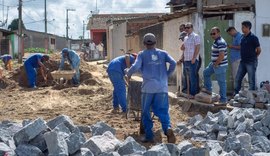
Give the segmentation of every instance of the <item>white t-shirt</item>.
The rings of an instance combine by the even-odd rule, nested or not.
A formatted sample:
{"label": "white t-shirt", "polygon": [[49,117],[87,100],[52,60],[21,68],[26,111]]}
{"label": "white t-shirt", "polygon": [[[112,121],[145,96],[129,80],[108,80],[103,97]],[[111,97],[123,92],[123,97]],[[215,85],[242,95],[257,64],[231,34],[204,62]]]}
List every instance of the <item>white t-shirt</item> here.
{"label": "white t-shirt", "polygon": [[95,50],[96,49],[95,44],[94,42],[89,44],[90,48],[90,50]]}

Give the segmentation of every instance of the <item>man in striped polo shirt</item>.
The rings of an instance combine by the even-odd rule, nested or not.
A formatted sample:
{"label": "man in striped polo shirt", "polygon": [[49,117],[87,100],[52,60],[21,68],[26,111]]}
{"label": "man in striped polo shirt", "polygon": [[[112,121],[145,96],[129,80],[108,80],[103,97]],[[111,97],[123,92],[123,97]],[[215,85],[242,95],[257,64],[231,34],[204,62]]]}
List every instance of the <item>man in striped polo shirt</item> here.
{"label": "man in striped polo shirt", "polygon": [[219,92],[220,96],[220,101],[218,103],[223,104],[227,103],[226,88],[227,90],[226,79],[226,73],[228,65],[227,56],[227,44],[225,40],[221,37],[220,33],[220,29],[217,27],[213,27],[210,34],[211,36],[214,41],[212,47],[211,57],[211,61],[204,71],[203,73],[204,79],[204,86],[207,91],[212,92],[212,88],[211,77],[212,74],[215,74],[216,79],[218,82],[220,90]]}

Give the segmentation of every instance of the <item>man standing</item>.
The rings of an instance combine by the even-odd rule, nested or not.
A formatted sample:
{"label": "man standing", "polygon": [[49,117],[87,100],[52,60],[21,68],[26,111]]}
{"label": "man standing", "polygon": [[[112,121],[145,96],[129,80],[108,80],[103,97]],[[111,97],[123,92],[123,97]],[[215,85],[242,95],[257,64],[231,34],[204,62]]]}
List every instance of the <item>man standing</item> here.
{"label": "man standing", "polygon": [[117,113],[119,110],[119,105],[121,106],[122,112],[126,113],[127,111],[127,105],[125,81],[124,77],[125,75],[124,71],[125,69],[130,67],[131,64],[133,64],[137,56],[136,52],[132,54],[125,54],[125,55],[114,58],[109,64],[108,67],[107,72],[111,82],[112,82],[114,88],[113,93],[113,108],[112,113]]}
{"label": "man standing", "polygon": [[235,78],[237,73],[238,67],[240,63],[241,58],[240,55],[240,46],[242,34],[239,32],[233,27],[229,27],[227,30],[227,33],[234,38],[233,39],[232,45],[228,45],[228,48],[230,48],[230,57],[231,67],[233,82],[235,82]]}
{"label": "man standing", "polygon": [[94,58],[94,54],[96,49],[96,46],[94,42],[92,41],[94,40],[90,40],[89,46],[90,48],[90,58],[93,59]]}
{"label": "man standing", "polygon": [[187,23],[185,26],[185,31],[187,32],[187,36],[184,38],[184,42],[181,48],[184,51],[182,60],[184,60],[184,69],[186,74],[189,78],[189,81],[187,78],[188,83],[190,84],[189,88],[187,88],[190,92],[190,98],[193,98],[199,91],[198,84],[197,84],[199,79],[198,72],[199,57],[200,43],[200,39],[199,35],[193,32],[193,26],[191,23]]}
{"label": "man standing", "polygon": [[49,60],[49,56],[48,55],[38,54],[34,54],[29,57],[29,59],[28,57],[24,63],[24,67],[26,71],[28,83],[28,86],[31,88],[36,88],[36,83],[37,75],[36,77],[37,71],[36,73],[36,68],[40,68],[41,66],[41,73],[45,81],[47,81],[47,77],[45,73],[46,71],[47,73],[49,69],[45,67],[45,65],[43,63]]}
{"label": "man standing", "polygon": [[226,73],[228,64],[227,59],[227,44],[225,40],[220,36],[220,29],[217,27],[213,27],[210,34],[212,38],[214,41],[212,47],[211,57],[211,61],[204,71],[203,73],[204,79],[204,91],[209,92],[207,93],[212,93],[212,89],[211,76],[214,73],[220,89],[219,93],[220,95],[220,99],[219,103],[222,104],[226,104],[227,102],[227,98],[226,91],[227,87],[226,80]]}
{"label": "man standing", "polygon": [[239,67],[236,75],[235,86],[235,95],[236,93],[237,95],[241,88],[241,84],[244,77],[247,72],[248,74],[249,90],[255,90],[256,88],[255,78],[256,76],[256,70],[258,63],[258,56],[260,55],[261,51],[260,44],[258,38],[252,33],[250,29],[251,29],[252,25],[250,21],[243,21],[242,24],[242,28],[243,36],[241,40],[241,50],[240,48],[241,55],[241,59]]}
{"label": "man standing", "polygon": [[104,57],[103,50],[104,52],[104,46],[101,40],[100,42],[97,46],[97,49],[99,53],[99,58],[103,59]]}
{"label": "man standing", "polygon": [[[156,43],[156,39],[155,35],[151,33],[144,34],[143,42],[146,48],[146,49],[140,52],[135,62],[127,72],[127,76],[131,76],[135,72],[140,70],[142,74],[143,80],[141,92],[142,92],[142,121],[146,135],[142,142],[154,142],[154,135],[152,130],[153,126],[153,123],[150,111],[150,108],[152,108],[153,113],[158,117],[162,125],[162,130],[163,128],[164,133],[167,137],[169,143],[175,143],[175,136],[171,128],[169,111],[168,94],[168,78],[174,71],[176,66],[176,62],[166,51],[155,48]],[[169,69],[167,69],[166,63],[170,63]]]}
{"label": "man standing", "polygon": [[75,75],[73,76],[72,81],[75,86],[79,86],[80,80],[80,73],[79,69],[80,63],[80,58],[78,54],[75,51],[71,50],[67,49],[69,48],[64,48],[62,51],[61,55],[61,60],[59,68],[61,70],[63,70],[64,66],[64,64],[65,60],[69,60],[68,61],[71,66],[71,69],[75,71]]}

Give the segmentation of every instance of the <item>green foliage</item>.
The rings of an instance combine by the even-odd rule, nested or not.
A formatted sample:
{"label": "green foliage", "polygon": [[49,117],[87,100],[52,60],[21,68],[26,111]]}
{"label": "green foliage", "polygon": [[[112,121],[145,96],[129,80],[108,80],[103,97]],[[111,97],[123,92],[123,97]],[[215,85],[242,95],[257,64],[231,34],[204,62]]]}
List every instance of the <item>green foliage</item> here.
{"label": "green foliage", "polygon": [[[25,53],[45,53],[45,48],[26,48],[28,49],[24,49]],[[53,52],[53,50],[48,49],[48,54],[54,53]]]}
{"label": "green foliage", "polygon": [[[18,24],[19,20],[17,17],[15,20],[14,18],[9,26],[8,24],[8,29],[12,30],[10,31],[17,30],[18,30]],[[25,26],[22,20],[22,29],[25,29]]]}

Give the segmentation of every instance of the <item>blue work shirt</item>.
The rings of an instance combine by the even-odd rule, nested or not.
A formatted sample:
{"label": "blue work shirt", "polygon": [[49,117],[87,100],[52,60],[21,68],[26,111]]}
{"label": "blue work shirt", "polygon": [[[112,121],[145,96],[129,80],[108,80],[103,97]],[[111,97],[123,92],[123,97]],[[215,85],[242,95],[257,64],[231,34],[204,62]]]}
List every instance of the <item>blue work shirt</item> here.
{"label": "blue work shirt", "polygon": [[[233,62],[238,60],[241,59],[240,50],[232,48],[230,50],[230,61]],[[233,40],[232,45],[235,46],[240,46],[241,42],[242,34],[239,32],[237,32],[233,38]]]}
{"label": "blue work shirt", "polygon": [[[116,71],[120,73],[120,74],[124,76],[125,75],[124,70],[125,69],[127,68],[125,59],[125,55],[121,56],[115,58],[109,63],[108,67],[107,72],[112,71]],[[131,55],[129,55],[130,57],[130,65],[132,65],[135,61],[135,57]]]}
{"label": "blue work shirt", "polygon": [[[173,72],[174,71],[176,66],[176,62],[166,51],[155,48],[153,49],[147,49],[139,53],[139,54],[135,62],[128,71],[127,75],[130,76],[134,73],[140,70],[143,78],[142,89],[141,91],[144,93],[167,93],[168,91],[168,76],[170,76]],[[167,64],[165,63],[169,63],[169,69],[167,69]]]}
{"label": "blue work shirt", "polygon": [[7,54],[5,54],[0,57],[4,63],[5,63],[12,59],[12,56]]}
{"label": "blue work shirt", "polygon": [[29,64],[34,68],[38,68],[41,66],[37,63],[42,60],[41,59],[43,56],[43,54],[34,54],[32,55],[26,59],[26,62],[25,60],[24,64],[28,64],[29,66]]}
{"label": "blue work shirt", "polygon": [[241,61],[245,63],[248,63],[253,62],[257,60],[256,48],[259,47],[260,47],[259,39],[252,33],[251,32],[246,36],[243,35],[241,41]]}
{"label": "blue work shirt", "polygon": [[67,60],[71,66],[73,70],[74,69],[80,64],[80,58],[78,54],[74,51],[72,50],[68,50],[68,57],[64,57],[64,53],[62,51],[61,56],[62,54],[60,65],[59,69],[60,67],[61,71],[64,67],[64,63],[66,59]]}

